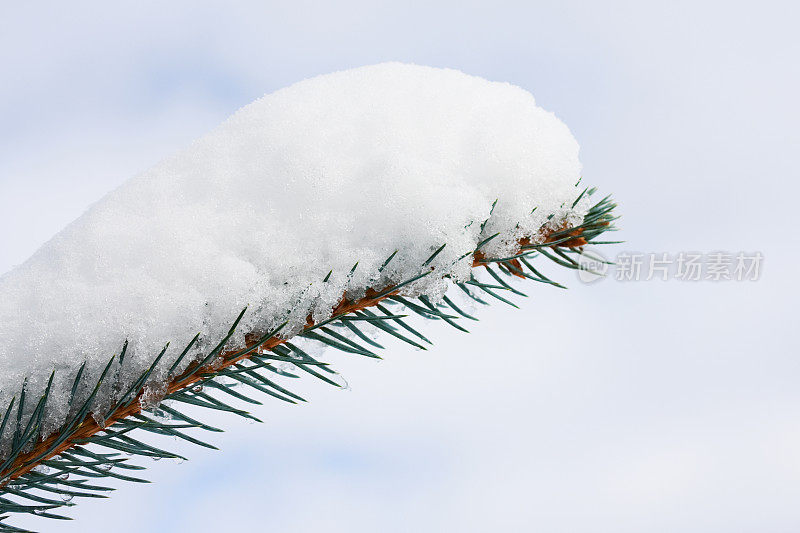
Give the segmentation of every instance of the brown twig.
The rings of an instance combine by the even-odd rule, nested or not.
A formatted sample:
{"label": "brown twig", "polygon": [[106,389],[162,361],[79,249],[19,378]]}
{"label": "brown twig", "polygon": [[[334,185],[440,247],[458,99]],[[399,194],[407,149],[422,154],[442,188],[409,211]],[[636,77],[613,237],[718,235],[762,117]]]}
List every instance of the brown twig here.
{"label": "brown twig", "polygon": [[[144,391],[140,391],[135,400],[127,405],[120,407],[106,419],[102,426],[90,414],[82,421],[72,435],[44,456],[39,457],[54,444],[59,437],[58,432],[42,440],[31,450],[18,456],[6,471],[12,474],[1,473],[0,479],[4,479],[4,483],[0,483],[0,488],[28,472],[44,460],[52,458],[78,444],[83,444],[94,435],[118,421],[142,412],[141,397]],[[165,396],[188,388],[206,377],[208,373],[214,373],[229,367],[249,357],[253,352],[249,350],[230,350],[223,353],[213,362],[196,371],[184,372],[188,377],[176,376],[167,386]],[[374,306],[384,300],[399,293],[400,289],[386,293],[391,286],[379,291],[371,288],[367,290],[365,296],[356,301],[349,301],[345,294],[333,311],[333,316],[340,316]],[[575,238],[550,245],[554,247],[579,247],[588,243],[581,236],[583,228],[578,228],[569,234]],[[491,265],[482,252],[478,251],[473,254],[473,267]],[[269,350],[287,341],[279,337],[273,337],[262,344],[260,349]],[[555,233],[567,229],[563,226],[545,232],[541,237],[544,244],[555,241],[550,237]],[[246,345],[253,346],[260,337],[256,332],[245,335]],[[522,269],[518,259],[510,259],[509,262],[520,272]],[[531,245],[531,239],[524,238],[519,241],[520,246]],[[309,314],[305,330],[314,326],[314,322]],[[518,278],[522,276],[511,270]]]}

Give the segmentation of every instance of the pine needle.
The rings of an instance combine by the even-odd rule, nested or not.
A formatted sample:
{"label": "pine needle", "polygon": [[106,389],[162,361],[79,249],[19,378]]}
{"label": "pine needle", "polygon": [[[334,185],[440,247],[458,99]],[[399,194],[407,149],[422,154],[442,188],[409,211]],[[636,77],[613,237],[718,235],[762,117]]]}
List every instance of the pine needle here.
{"label": "pine needle", "polygon": [[[221,430],[182,413],[177,403],[227,412],[258,421],[253,415],[230,402],[261,403],[252,396],[257,392],[291,403],[305,400],[262,374],[260,370],[297,378],[277,365],[289,364],[328,384],[339,387],[334,371],[280,335],[285,323],[269,331],[246,334],[247,348],[235,350],[226,347],[247,311],[246,307],[232,323],[227,335],[211,351],[178,370],[199,337],[195,336],[169,368],[170,377],[162,403],[145,414],[143,398],[148,380],[166,351],[165,346],[153,363],[113,405],[101,423],[89,412],[101,386],[110,376],[109,371],[116,357],[121,364],[125,357],[127,341],[118,356],[112,357],[95,383],[88,398],[77,404],[75,398],[85,365],[78,370],[72,389],[71,416],[60,429],[43,440],[39,437],[51,385],[37,400],[31,415],[23,420],[24,407],[29,401],[25,386],[0,413],[0,438],[13,431],[9,449],[0,450],[0,532],[24,531],[5,522],[10,515],[30,514],[57,519],[68,519],[50,511],[74,505],[73,498],[104,497],[111,488],[95,484],[92,479],[111,478],[135,482],[148,481],[119,472],[144,469],[129,462],[131,457],[182,458],[129,435],[145,433],[172,436],[210,449],[216,447],[188,432],[217,433]],[[424,296],[414,298],[402,295],[405,287],[432,272],[432,263],[445,246],[441,246],[420,267],[420,274],[392,285],[368,290],[365,296],[355,301],[343,300],[330,318],[316,325],[310,316],[301,336],[355,356],[380,357],[375,351],[384,347],[373,338],[376,332],[422,349],[431,342],[404,320],[411,314],[430,321],[439,321],[466,332],[459,320],[477,320],[446,296],[438,303]],[[508,283],[512,279],[526,279],[559,287],[531,264],[536,254],[570,270],[582,268],[569,254],[576,253],[612,227],[614,205],[608,196],[590,208],[581,225],[544,231],[534,240],[520,240],[520,253],[511,257],[490,260],[481,250],[496,234],[480,242],[473,254],[473,267],[484,267],[494,283],[486,283],[475,278],[456,284],[470,299],[482,304],[488,303],[477,294],[518,307],[509,297],[525,295]],[[397,254],[397,250],[382,265],[383,270]],[[354,338],[343,335],[333,328],[353,333]],[[584,190],[579,198],[593,194],[594,189]],[[166,413],[170,418],[162,421],[156,412]],[[85,448],[103,449],[102,453]]]}

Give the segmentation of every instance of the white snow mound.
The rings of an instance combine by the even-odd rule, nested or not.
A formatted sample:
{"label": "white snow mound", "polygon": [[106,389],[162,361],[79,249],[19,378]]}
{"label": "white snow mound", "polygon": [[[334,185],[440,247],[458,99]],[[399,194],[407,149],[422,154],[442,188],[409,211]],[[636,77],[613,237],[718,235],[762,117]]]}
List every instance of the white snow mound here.
{"label": "white snow mound", "polygon": [[[72,382],[80,365],[86,361],[84,399],[106,363],[129,340],[124,366],[113,379],[131,385],[170,340],[157,379],[165,379],[165,371],[196,332],[201,334],[201,349],[217,344],[244,306],[250,306],[238,331],[262,331],[291,317],[287,332],[297,332],[310,312],[318,320],[328,316],[345,291],[351,296],[420,274],[422,264],[442,243],[447,245],[432,263],[437,270],[412,287],[416,294],[441,294],[445,274],[462,280],[469,275],[471,258],[456,261],[487,236],[501,232],[484,250],[497,258],[512,253],[518,237],[535,234],[549,219],[579,221],[587,206],[568,209],[579,193],[579,146],[566,126],[551,113],[536,106],[533,95],[514,85],[489,81],[454,70],[389,62],[315,77],[263,97],[239,110],[211,133],[108,194],[36,252],[29,260],[0,278],[0,417],[27,377],[28,398],[38,398],[53,370],[56,376],[48,406],[46,431],[52,431],[65,420]],[[108,405],[116,387],[107,387],[97,406]],[[377,270],[396,249],[400,252],[380,275]],[[231,345],[244,342],[240,333]]]}

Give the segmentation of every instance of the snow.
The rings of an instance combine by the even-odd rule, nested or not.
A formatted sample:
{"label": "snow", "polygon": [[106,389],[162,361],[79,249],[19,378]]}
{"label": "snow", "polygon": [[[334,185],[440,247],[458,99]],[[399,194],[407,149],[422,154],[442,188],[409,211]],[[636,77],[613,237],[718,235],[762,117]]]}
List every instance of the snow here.
{"label": "snow", "polygon": [[[202,350],[219,342],[243,307],[250,306],[232,343],[242,345],[244,332],[265,330],[290,318],[287,335],[298,332],[309,313],[317,320],[326,318],[345,292],[356,297],[370,287],[380,288],[420,273],[422,264],[442,243],[447,245],[432,263],[436,271],[408,289],[415,294],[441,295],[446,287],[445,274],[460,280],[469,275],[471,258],[457,260],[489,235],[501,232],[483,251],[496,258],[512,253],[519,237],[535,235],[552,214],[554,221],[578,221],[586,206],[568,209],[579,193],[580,166],[577,143],[566,126],[551,113],[537,107],[531,93],[510,84],[493,82],[452,70],[389,62],[316,77],[267,95],[241,109],[212,132],[108,194],[21,265],[0,278],[0,408],[4,409],[27,377],[30,397],[40,394],[53,370],[57,371],[47,413],[47,432],[65,420],[72,381],[81,363],[87,363],[79,396],[87,397],[90,384],[127,339],[129,346],[123,368],[114,367],[115,379],[127,385],[146,369],[167,342],[171,342],[154,379],[164,381],[169,365],[198,331]],[[99,408],[111,402],[112,387],[98,398]],[[396,249],[399,253],[381,273],[378,269]]]}

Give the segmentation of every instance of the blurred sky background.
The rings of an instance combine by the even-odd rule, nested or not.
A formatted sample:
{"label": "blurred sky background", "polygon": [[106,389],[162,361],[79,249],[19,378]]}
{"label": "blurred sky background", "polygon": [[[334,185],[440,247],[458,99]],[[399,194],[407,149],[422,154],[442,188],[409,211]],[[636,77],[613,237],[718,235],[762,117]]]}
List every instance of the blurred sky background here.
{"label": "blurred sky background", "polygon": [[150,463],[148,487],[123,484],[108,501],[80,501],[69,524],[36,519],[14,523],[47,531],[260,531],[395,532],[406,531],[677,532],[795,532],[800,530],[800,404],[796,301],[797,238],[791,221],[798,195],[796,158],[800,144],[797,3],[679,2],[337,2],[335,6],[314,2],[3,2],[0,20],[0,273],[11,269],[106,192],[213,128],[233,111],[268,92],[313,75],[388,60],[444,66],[522,86],[567,123],[583,147],[584,180],[619,200],[623,244],[605,252],[760,251],[766,259],[758,282],[601,281],[585,286],[570,272],[557,273],[570,291],[531,285],[521,311],[498,306],[482,309],[470,336],[442,327],[427,328],[437,347],[420,353],[392,342],[383,362],[330,355],[352,388],[344,392],[304,380],[308,405],[288,406],[269,401],[253,411],[267,423],[253,426],[232,417],[210,418],[229,432],[209,437],[223,452],[175,444],[191,461]]}

